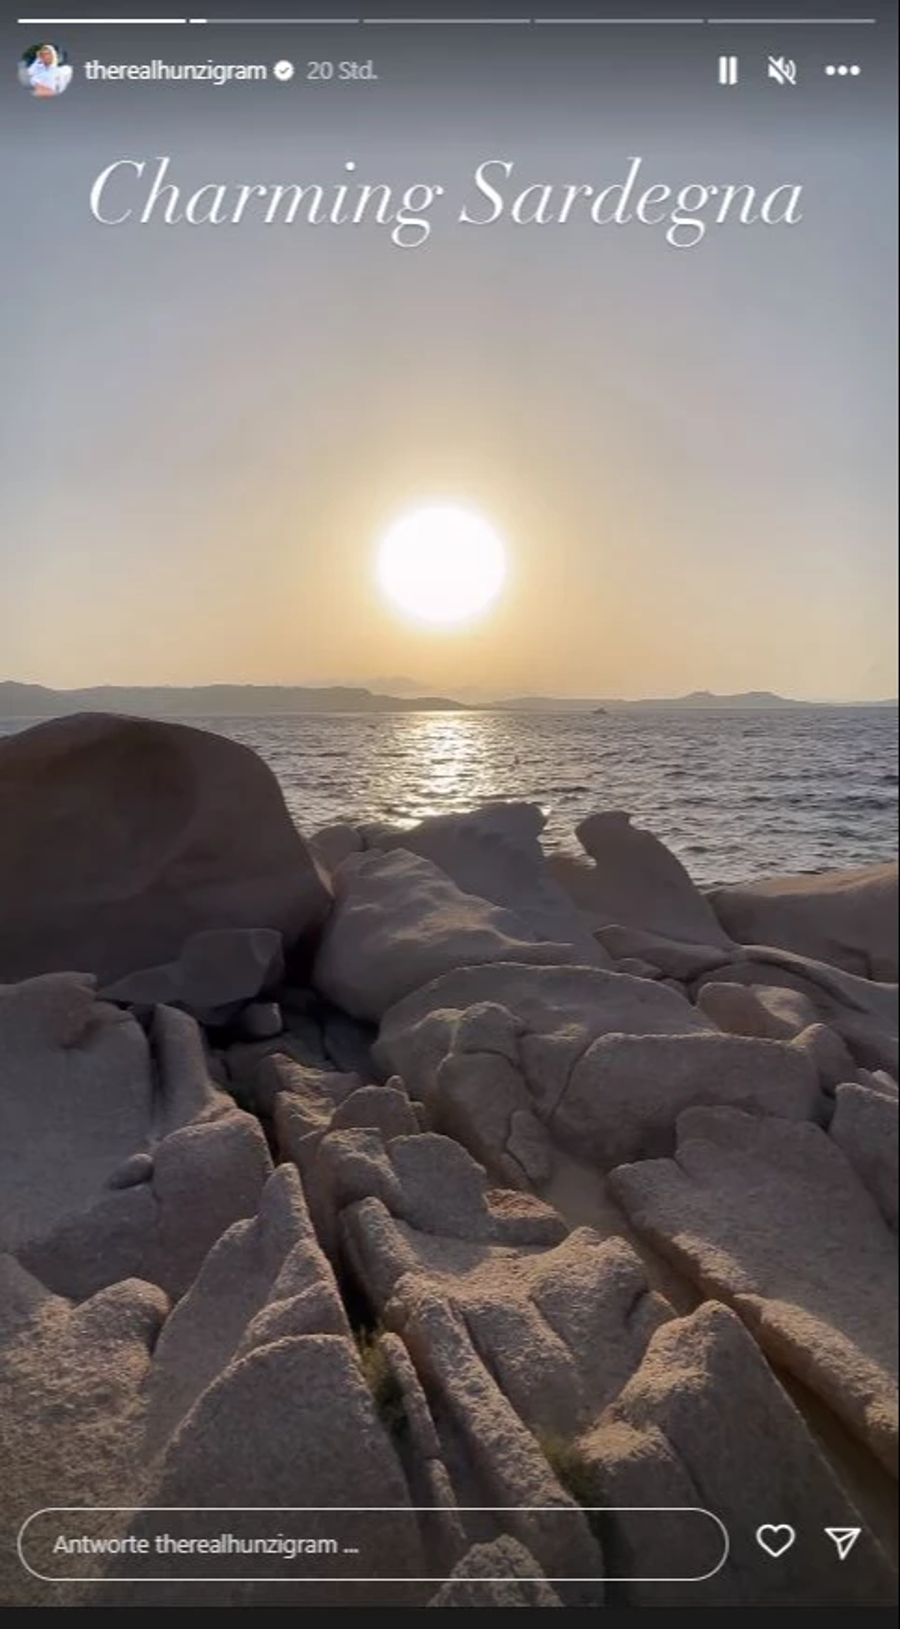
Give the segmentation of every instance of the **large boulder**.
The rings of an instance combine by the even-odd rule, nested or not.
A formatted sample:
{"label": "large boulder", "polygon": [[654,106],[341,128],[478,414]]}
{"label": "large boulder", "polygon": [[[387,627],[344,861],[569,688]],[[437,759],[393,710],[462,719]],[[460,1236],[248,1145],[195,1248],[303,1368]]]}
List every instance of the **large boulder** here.
{"label": "large boulder", "polygon": [[274,774],[250,749],[214,734],[177,724],[96,714],[52,720],[0,741],[0,979],[14,980],[70,967],[96,974],[103,983],[176,959],[187,937],[205,928],[277,928],[289,948],[321,923],[328,908],[328,892],[304,842],[293,825]]}
{"label": "large boulder", "polygon": [[707,896],[724,930],[740,943],[781,947],[868,978],[890,982],[898,979],[897,924],[898,898],[898,865],[890,863],[855,870],[776,877],[740,886],[715,889]]}
{"label": "large boulder", "polygon": [[[336,902],[321,943],[314,970],[314,984],[336,1005],[358,1018],[376,1020],[400,999],[451,969],[499,961],[563,963],[576,959],[571,946],[541,941],[521,917],[478,896],[463,892],[435,863],[400,848],[384,853],[376,851],[350,856],[335,878]],[[598,946],[597,960],[606,958]]]}
{"label": "large boulder", "polygon": [[483,1050],[513,1063],[533,1061],[529,1075],[552,1074],[545,1097],[553,1103],[566,1084],[571,1068],[593,1040],[605,1034],[717,1034],[715,1025],[683,997],[657,983],[598,968],[578,966],[536,967],[512,958],[487,966],[458,968],[416,991],[386,1013],[373,1053],[383,1072],[403,1075],[415,1096],[429,1102],[434,1090],[436,1069],[449,1050],[451,1035],[470,1053]]}
{"label": "large boulder", "polygon": [[381,826],[365,828],[366,847],[384,850],[403,848],[435,863],[461,890],[514,911],[538,939],[577,945],[583,959],[596,960],[590,920],[579,911],[563,887],[549,875],[540,839],[547,818],[537,804],[496,802],[461,814],[442,815],[426,819],[409,829]]}
{"label": "large boulder", "polygon": [[374,1054],[385,1072],[401,1075],[413,1095],[426,1103],[435,1125],[460,1140],[505,1182],[512,1182],[510,1135],[521,1129],[523,1113],[541,1121],[558,1141],[604,1166],[671,1150],[678,1114],[692,1104],[723,1103],[792,1119],[818,1118],[822,1110],[817,1069],[801,1052],[779,1042],[723,1035],[686,998],[658,983],[596,968],[495,965],[452,972],[397,1004],[385,1017]]}
{"label": "large boulder", "polygon": [[708,947],[725,946],[732,943],[708,903],[679,860],[651,832],[631,826],[631,815],[621,811],[608,811],[588,817],[575,830],[593,865],[565,855],[554,856],[549,863],[552,874],[597,929],[612,925],[652,933],[672,941],[693,943]]}

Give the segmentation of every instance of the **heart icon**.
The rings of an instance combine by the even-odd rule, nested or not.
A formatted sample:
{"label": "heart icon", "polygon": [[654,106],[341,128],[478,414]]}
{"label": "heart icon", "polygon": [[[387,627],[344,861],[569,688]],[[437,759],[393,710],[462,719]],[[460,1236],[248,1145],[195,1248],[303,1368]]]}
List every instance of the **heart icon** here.
{"label": "heart icon", "polygon": [[790,1525],[786,1524],[777,1525],[765,1524],[758,1528],[755,1535],[758,1544],[767,1554],[776,1559],[787,1553],[796,1541],[796,1532]]}

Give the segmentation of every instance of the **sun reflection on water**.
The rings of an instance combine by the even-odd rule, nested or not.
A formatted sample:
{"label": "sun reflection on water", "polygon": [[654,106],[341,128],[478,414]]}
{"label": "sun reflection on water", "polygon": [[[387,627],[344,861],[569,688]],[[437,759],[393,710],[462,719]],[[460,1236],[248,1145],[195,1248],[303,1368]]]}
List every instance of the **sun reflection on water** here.
{"label": "sun reflection on water", "polygon": [[[472,801],[497,795],[490,789],[493,778],[493,767],[480,717],[463,714],[417,714],[407,720],[407,757],[404,765],[402,787],[398,786],[398,802],[412,806],[404,817],[410,822],[452,810],[472,806]],[[416,780],[410,786],[409,763],[416,765]]]}
{"label": "sun reflection on water", "polygon": [[779,864],[786,872],[861,865],[889,858],[895,850],[897,799],[897,714],[892,710],[821,709],[811,713],[609,715],[601,719],[577,714],[522,715],[485,712],[416,712],[193,720],[247,743],[272,766],[301,831],[309,833],[334,822],[411,824],[429,815],[463,811],[497,798],[537,801],[549,815],[545,843],[575,848],[574,827],[585,815],[604,808],[625,808],[675,849],[699,882],[711,884],[771,873],[775,830]]}

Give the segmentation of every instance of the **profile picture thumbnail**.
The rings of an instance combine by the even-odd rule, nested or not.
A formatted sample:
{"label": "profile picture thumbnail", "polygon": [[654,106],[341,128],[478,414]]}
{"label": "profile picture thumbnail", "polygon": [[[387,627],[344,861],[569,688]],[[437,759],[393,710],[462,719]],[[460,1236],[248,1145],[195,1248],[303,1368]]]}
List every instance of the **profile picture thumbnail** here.
{"label": "profile picture thumbnail", "polygon": [[19,81],[34,97],[43,98],[58,96],[65,92],[71,82],[73,71],[68,62],[66,51],[57,44],[50,42],[38,42],[27,49],[19,63]]}

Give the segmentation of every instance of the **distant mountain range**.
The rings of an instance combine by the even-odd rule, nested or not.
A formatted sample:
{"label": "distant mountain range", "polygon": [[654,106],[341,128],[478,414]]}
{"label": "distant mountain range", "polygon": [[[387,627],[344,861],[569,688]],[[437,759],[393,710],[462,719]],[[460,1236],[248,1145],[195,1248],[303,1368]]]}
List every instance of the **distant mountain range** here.
{"label": "distant mountain range", "polygon": [[385,712],[458,710],[461,704],[451,698],[423,696],[404,698],[373,693],[364,687],[339,686],[323,687],[234,685],[134,687],[104,686],[64,691],[10,681],[0,681],[0,718],[47,717],[86,711],[99,711],[154,717],[250,717],[339,712]]}
{"label": "distant mountain range", "polygon": [[665,711],[742,710],[749,711],[793,709],[839,705],[865,705],[881,707],[897,706],[896,701],[881,701],[866,703],[814,702],[793,700],[769,691],[753,691],[730,694],[721,694],[702,689],[677,697],[631,699],[619,698],[559,698],[539,696],[522,696],[495,703],[498,709],[524,712],[595,711],[602,708],[608,711]]}
{"label": "distant mountain range", "polygon": [[[726,695],[701,690],[681,697],[638,700],[525,696],[478,704],[436,695],[392,695],[360,686],[272,686],[219,684],[191,687],[160,686],[144,687],[103,686],[72,690],[56,690],[35,684],[0,680],[0,719],[38,719],[85,711],[101,711],[152,717],[262,717],[354,712],[375,713],[466,710],[523,712],[527,713],[740,710],[749,711],[805,708],[832,704],[792,701],[765,690]],[[866,704],[883,707],[897,706],[896,700]]]}

